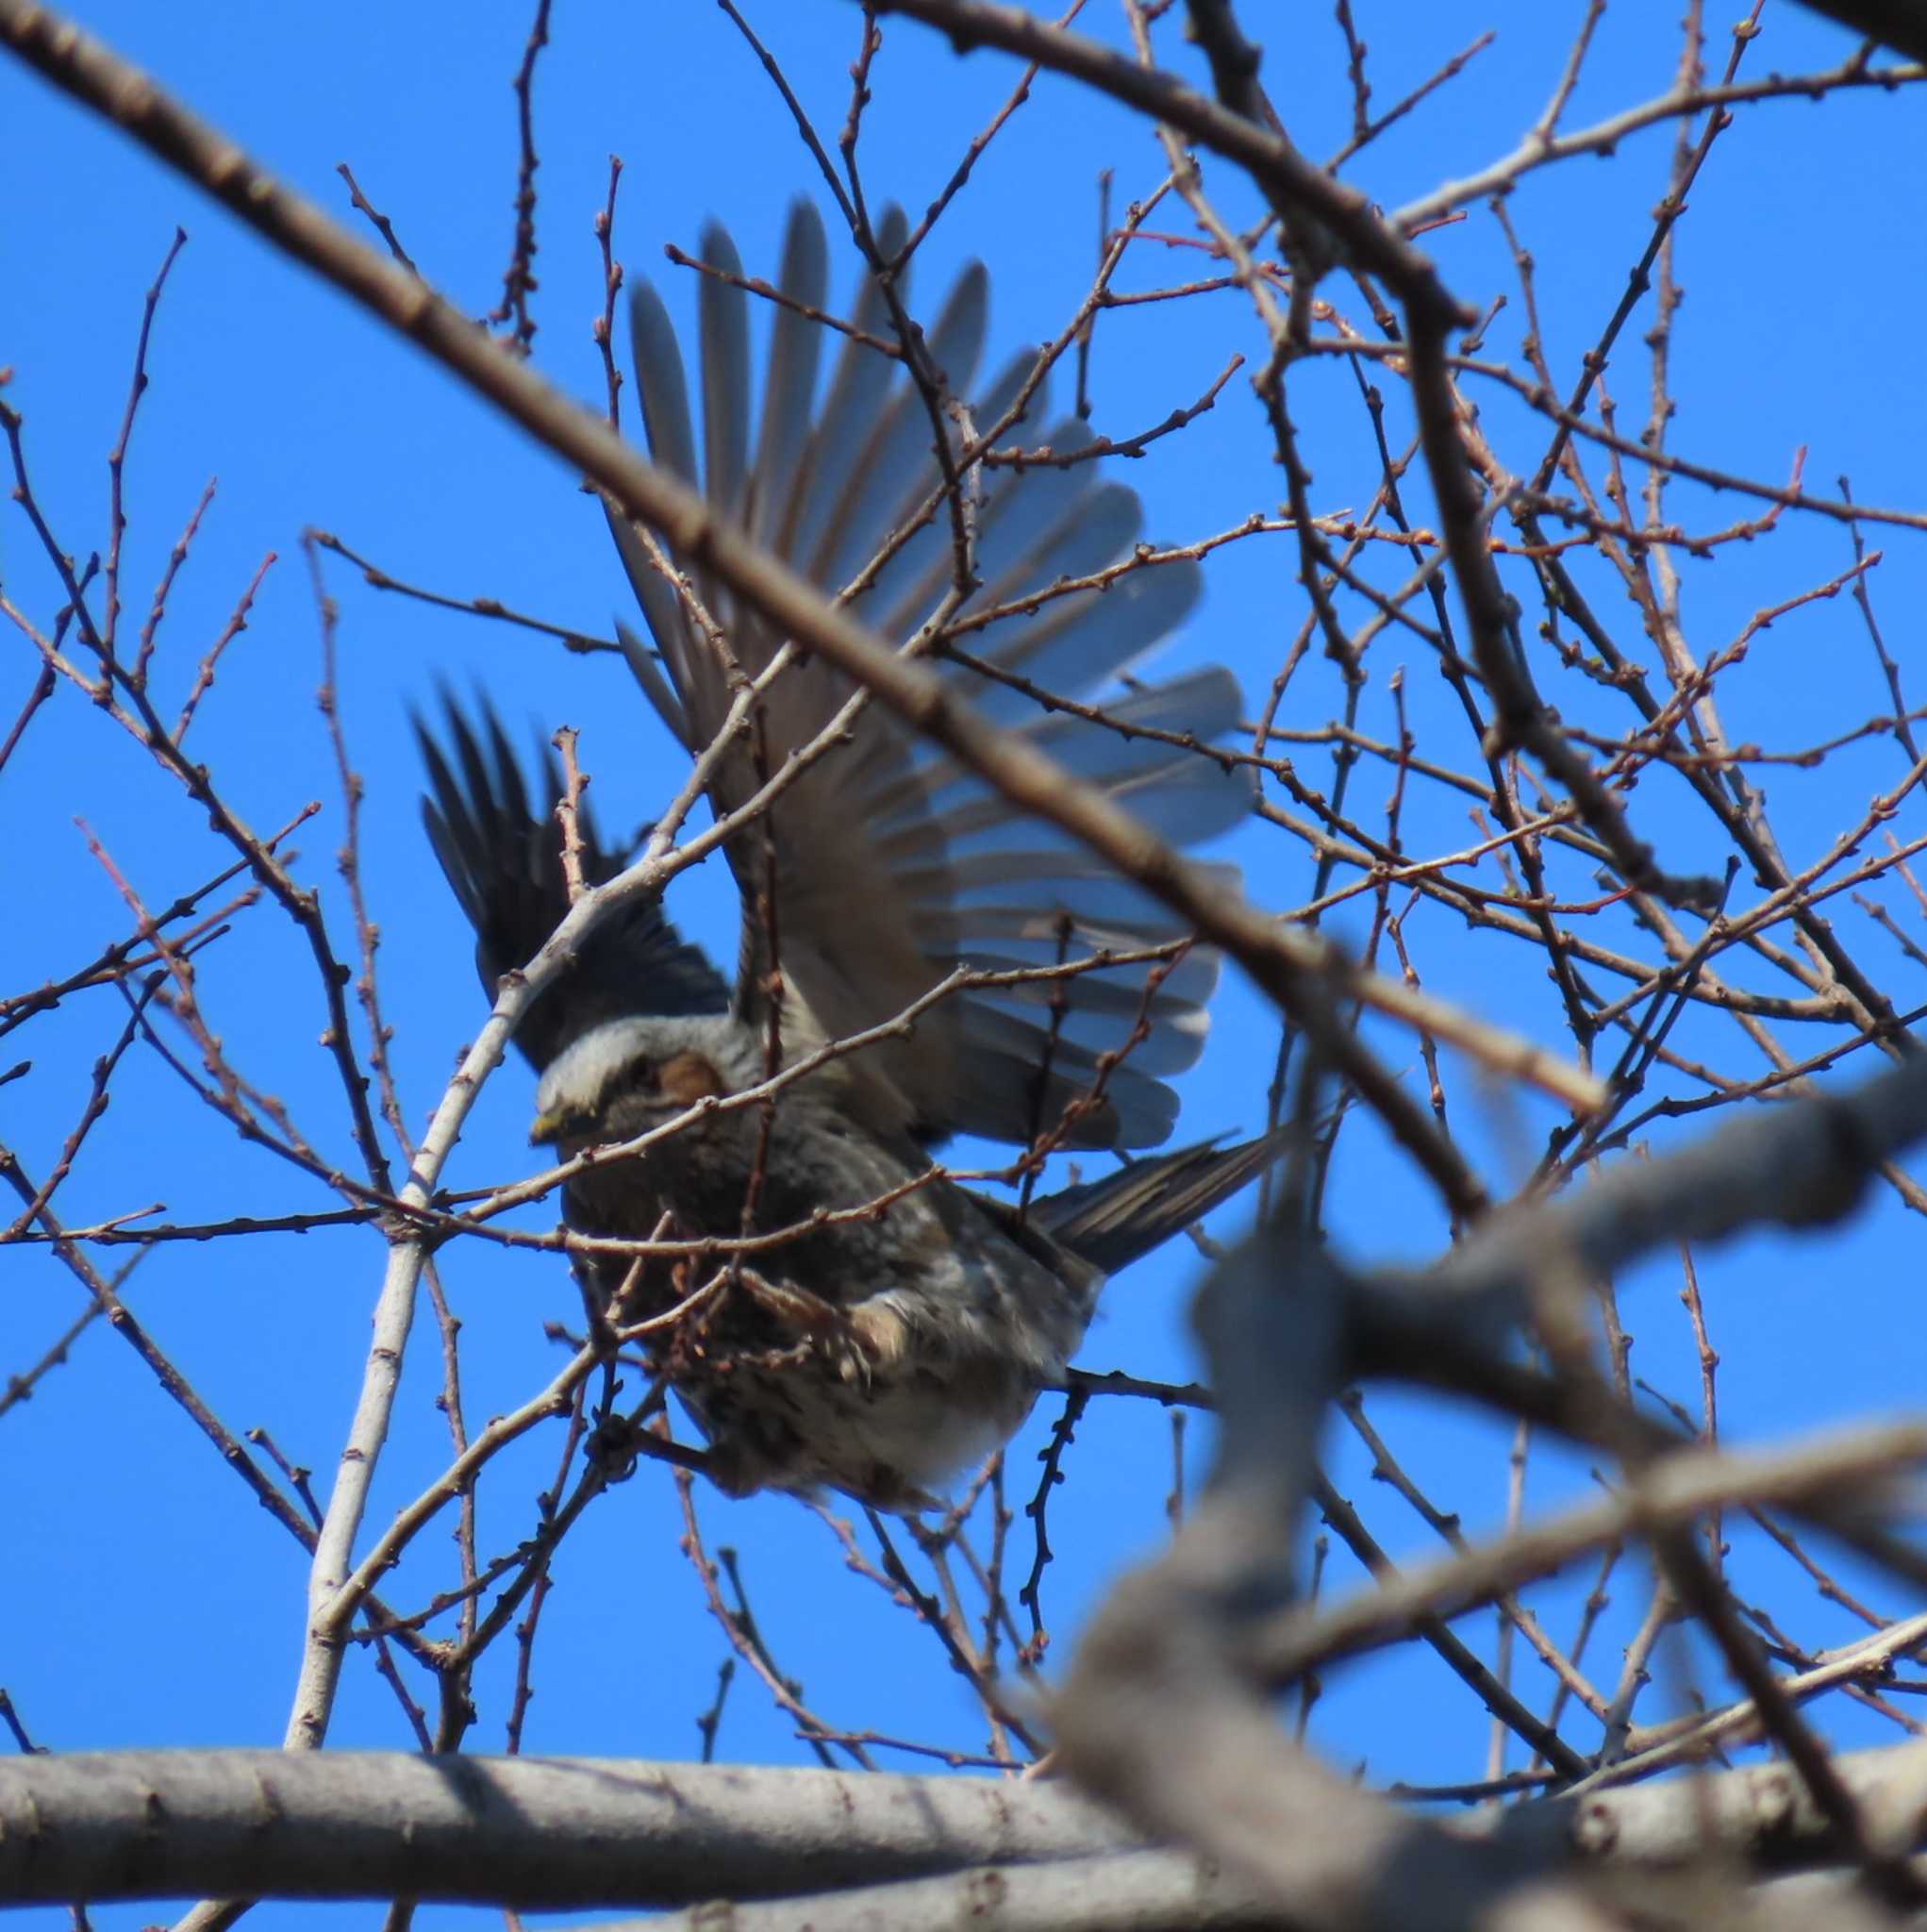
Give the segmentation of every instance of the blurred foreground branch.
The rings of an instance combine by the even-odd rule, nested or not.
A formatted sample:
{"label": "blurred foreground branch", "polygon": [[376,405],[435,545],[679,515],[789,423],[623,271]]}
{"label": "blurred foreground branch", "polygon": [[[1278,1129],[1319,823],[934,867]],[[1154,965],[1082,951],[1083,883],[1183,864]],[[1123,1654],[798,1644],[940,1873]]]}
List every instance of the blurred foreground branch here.
{"label": "blurred foreground branch", "polygon": [[[1927,1067],[1914,1061],[1840,1094],[1743,1116],[1697,1146],[1650,1165],[1628,1163],[1568,1201],[1514,1209],[1430,1274],[1367,1280],[1277,1226],[1261,1227],[1221,1264],[1201,1292],[1197,1318],[1224,1425],[1221,1455],[1205,1495],[1164,1557],[1121,1581],[1096,1616],[1056,1707],[1063,1757],[1073,1775],[1156,1836],[1175,1839],[1254,1883],[1297,1924],[1341,1928],[1410,1922],[1411,1900],[1427,1901],[1429,1924],[1501,1923],[1492,1912],[1549,1913],[1519,1924],[1595,1924],[1581,1892],[1516,1897],[1553,1872],[1565,1849],[1548,1807],[1514,1807],[1497,1836],[1478,1841],[1412,1817],[1321,1765],[1279,1725],[1256,1632],[1296,1595],[1297,1527],[1319,1482],[1315,1453],[1329,1407],[1360,1373],[1391,1363],[1492,1402],[1517,1340],[1529,1337],[1552,1363],[1552,1400],[1535,1416],[1620,1457],[1636,1496],[1653,1467],[1654,1435],[1617,1403],[1594,1369],[1575,1291],[1663,1242],[1729,1234],[1760,1223],[1810,1226],[1843,1217],[1881,1162],[1927,1132]],[[1891,1832],[1857,1811],[1837,1765],[1811,1755],[1804,1791],[1891,1903],[1912,1889]],[[1877,1485],[1822,1483],[1842,1530],[1884,1498]],[[1691,1562],[1662,1507],[1636,1509],[1663,1564]],[[1798,1748],[1810,1741],[1769,1678],[1760,1689],[1769,1728]],[[1922,1558],[1897,1542],[1892,1556],[1919,1582]],[[1917,1455],[1919,1434],[1906,1431],[1890,1447]]]}

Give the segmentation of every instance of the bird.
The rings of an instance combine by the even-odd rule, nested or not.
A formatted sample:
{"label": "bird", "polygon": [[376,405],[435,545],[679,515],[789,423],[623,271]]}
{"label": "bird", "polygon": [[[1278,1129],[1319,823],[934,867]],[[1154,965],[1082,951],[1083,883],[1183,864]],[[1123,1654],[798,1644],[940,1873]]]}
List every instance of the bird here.
{"label": "bird", "polygon": [[[573,1161],[563,1209],[573,1229],[610,1241],[574,1260],[619,1333],[638,1333],[706,1441],[701,1464],[725,1492],[835,1491],[887,1511],[929,1507],[949,1477],[1005,1441],[1081,1345],[1105,1279],[1227,1198],[1277,1158],[1278,1133],[1144,1156],[1171,1135],[1179,1101],[1169,1082],[1202,1052],[1219,959],[1163,905],[907,730],[825,661],[796,652],[705,565],[604,502],[649,638],[618,622],[623,652],[656,715],[692,757],[711,746],[743,681],[768,677],[748,727],[717,747],[706,792],[721,819],[794,758],[793,782],[723,844],[744,914],[734,985],[673,927],[656,896],[630,897],[601,922],[523,1013],[512,1038],[539,1073],[532,1141]],[[1250,768],[1213,750],[1239,718],[1238,682],[1218,666],[1147,682],[1133,671],[1189,613],[1202,589],[1194,560],[1143,561],[1139,500],[1088,462],[1032,460],[983,471],[960,583],[925,395],[891,355],[886,291],[866,273],[846,331],[826,324],[828,244],[813,207],[790,209],[761,382],[753,377],[746,276],[726,229],[705,228],[698,285],[700,440],[679,339],[660,292],[643,280],[630,296],[636,377],[650,456],[888,639],[902,643],[948,620],[928,656],[950,690],[1186,846],[1228,831],[1253,808]],[[476,968],[489,997],[549,939],[572,902],[556,811],[564,774],[540,745],[532,776],[485,700],[470,715],[445,689],[440,733],[415,719],[429,786],[422,808],[433,852],[476,937]],[[1073,458],[1095,440],[1078,417],[1053,420],[1030,354],[974,387],[988,320],[988,275],[970,263],[922,337],[923,365],[970,406],[940,416],[955,458],[972,436],[1043,420],[1049,456]],[[936,1160],[957,1134],[1029,1147],[1115,1150],[1118,1171],[1016,1203],[961,1186]],[[584,803],[575,811],[583,879],[600,885],[627,862]],[[874,237],[883,259],[902,254],[908,225],[891,208]],[[683,1251],[638,1257],[619,1244],[669,1238]],[[818,381],[825,339],[841,339],[826,386]]]}

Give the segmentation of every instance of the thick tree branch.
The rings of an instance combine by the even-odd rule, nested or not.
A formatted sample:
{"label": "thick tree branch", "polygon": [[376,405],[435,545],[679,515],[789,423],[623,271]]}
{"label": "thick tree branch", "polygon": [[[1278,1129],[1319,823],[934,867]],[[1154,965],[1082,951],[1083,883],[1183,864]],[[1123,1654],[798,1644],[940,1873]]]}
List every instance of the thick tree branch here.
{"label": "thick tree branch", "polygon": [[729,1894],[749,1898],[908,1877],[972,1865],[1101,1853],[1130,1842],[1123,1827],[1063,1786],[1015,1787],[946,1777],[718,1767],[664,1762],[236,1750],[34,1756],[0,1760],[0,1902],[201,1895],[460,1900],[553,1907],[596,1904],[674,1906]]}
{"label": "thick tree branch", "polygon": [[[770,1899],[892,1885],[959,1873],[983,1890],[987,1867],[1029,1867],[1062,1860],[1104,1885],[1134,1871],[1167,1904],[1185,1890],[1241,1911],[1243,1895],[1226,1881],[1204,1881],[1188,1857],[1145,1851],[1111,1818],[1057,1783],[705,1766],[674,1762],[231,1750],[25,1755],[0,1760],[0,1904],[163,1897],[186,1892],[510,1902],[530,1907],[699,1905],[716,1898]],[[1528,1805],[1497,1825],[1468,1817],[1444,1833],[1470,1858],[1490,1859],[1516,1838],[1531,1838],[1552,1858],[1612,1867],[1670,1867],[1719,1853],[1766,1874],[1830,1863],[1834,1844],[1823,1822],[1784,1765],[1702,1777],[1686,1805],[1668,1783]],[[1896,1849],[1920,1844],[1927,1809],[1927,1744],[1843,1756],[1836,1765],[1870,1829]]]}

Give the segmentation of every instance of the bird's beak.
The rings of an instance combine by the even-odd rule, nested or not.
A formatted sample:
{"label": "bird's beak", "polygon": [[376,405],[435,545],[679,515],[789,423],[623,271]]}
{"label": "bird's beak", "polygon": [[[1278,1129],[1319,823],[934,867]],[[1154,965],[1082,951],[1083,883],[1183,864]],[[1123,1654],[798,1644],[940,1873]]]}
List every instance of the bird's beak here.
{"label": "bird's beak", "polygon": [[554,1145],[559,1143],[565,1129],[565,1121],[558,1111],[552,1110],[536,1116],[529,1132],[530,1145]]}

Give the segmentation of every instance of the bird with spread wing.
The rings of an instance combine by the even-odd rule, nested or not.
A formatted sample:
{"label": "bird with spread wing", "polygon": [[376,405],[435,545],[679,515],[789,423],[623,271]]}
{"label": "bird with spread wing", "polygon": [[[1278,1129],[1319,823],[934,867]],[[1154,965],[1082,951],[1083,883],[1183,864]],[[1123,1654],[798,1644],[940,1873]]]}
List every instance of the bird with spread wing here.
{"label": "bird with spread wing", "polygon": [[[724,846],[743,902],[742,944],[733,990],[649,898],[618,907],[526,1010],[514,1038],[540,1072],[534,1140],[571,1155],[680,1128],[576,1171],[565,1188],[570,1224],[592,1236],[717,1244],[706,1258],[592,1252],[578,1260],[618,1324],[652,1319],[646,1345],[707,1437],[706,1468],[730,1491],[832,1487],[884,1508],[915,1508],[955,1470],[1006,1440],[1079,1345],[1105,1278],[1221,1201],[1273,1158],[1274,1139],[1154,1156],[1021,1208],[959,1187],[932,1163],[932,1151],[957,1133],[1032,1146],[1142,1149],[1169,1138],[1178,1103],[1167,1081],[1201,1053],[1218,962],[1159,902],[907,730],[829,664],[794,650],[703,563],[610,508],[610,525],[650,637],[621,631],[632,670],[669,730],[694,755],[711,746],[743,681],[768,678],[744,728],[723,745],[707,787],[718,816],[739,808],[793,758],[792,780]],[[971,465],[963,585],[926,399],[891,354],[886,293],[867,275],[821,399],[828,249],[816,213],[798,205],[789,222],[763,378],[753,381],[746,278],[727,233],[708,228],[699,286],[701,435],[669,312],[647,283],[631,299],[637,377],[651,456],[885,638],[924,649],[955,692],[1185,846],[1229,830],[1252,807],[1250,773],[1209,750],[1238,720],[1238,685],[1218,667],[1146,684],[1128,674],[1188,613],[1201,589],[1195,562],[1139,560],[1139,501],[1087,460]],[[442,741],[421,732],[431,785],[424,814],[440,862],[474,930],[484,988],[531,959],[569,909],[555,760],[544,755],[534,793],[498,722],[449,705]],[[1047,417],[1030,355],[973,390],[988,318],[988,276],[966,268],[924,338],[925,366],[972,405],[942,415],[952,474],[970,441]],[[623,868],[585,810],[577,816],[589,884]],[[1076,418],[1050,423],[1043,442],[1061,459],[1093,442]],[[767,1103],[726,1104],[806,1058],[815,1063]],[[889,260],[906,233],[893,211],[876,237]]]}

